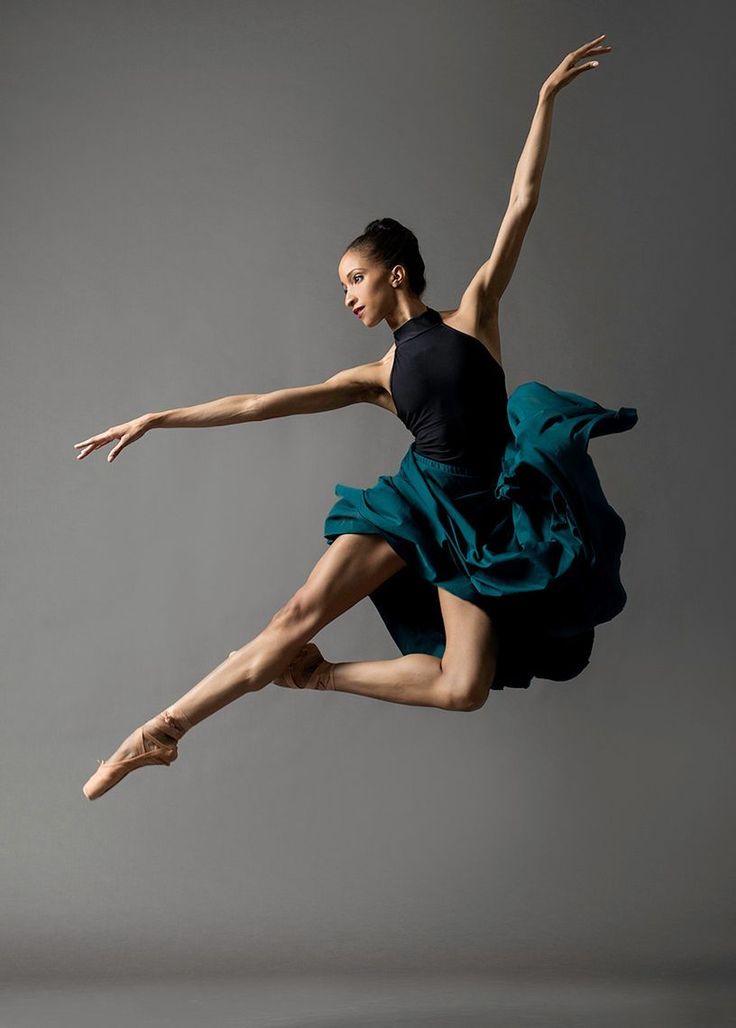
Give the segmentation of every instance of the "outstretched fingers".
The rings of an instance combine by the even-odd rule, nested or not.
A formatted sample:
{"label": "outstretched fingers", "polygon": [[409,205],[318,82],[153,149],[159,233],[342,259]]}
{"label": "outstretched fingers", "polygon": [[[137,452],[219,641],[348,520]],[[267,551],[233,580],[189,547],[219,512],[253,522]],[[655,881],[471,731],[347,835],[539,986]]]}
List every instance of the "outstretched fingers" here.
{"label": "outstretched fingers", "polygon": [[115,437],[110,429],[107,431],[83,441],[74,444],[74,448],[82,448],[77,455],[77,459],[81,459],[111,440]]}
{"label": "outstretched fingers", "polygon": [[590,56],[594,54],[602,54],[611,51],[612,47],[606,44],[602,45],[597,45],[604,39],[606,34],[605,33],[600,36],[584,44],[569,54],[567,59],[568,69],[575,73],[598,66],[599,62],[594,60],[590,61],[583,65],[577,65],[574,63],[582,58]]}

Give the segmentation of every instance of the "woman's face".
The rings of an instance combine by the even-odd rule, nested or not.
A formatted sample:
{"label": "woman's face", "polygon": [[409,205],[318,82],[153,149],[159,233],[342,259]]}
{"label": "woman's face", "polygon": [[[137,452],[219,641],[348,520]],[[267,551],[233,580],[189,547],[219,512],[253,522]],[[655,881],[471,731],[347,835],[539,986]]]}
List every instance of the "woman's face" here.
{"label": "woman's face", "polygon": [[390,283],[392,274],[398,269],[387,270],[356,251],[348,250],[342,258],[338,266],[338,276],[342,284],[345,297],[345,304],[362,322],[370,327],[377,325],[394,309],[396,302],[396,291]]}

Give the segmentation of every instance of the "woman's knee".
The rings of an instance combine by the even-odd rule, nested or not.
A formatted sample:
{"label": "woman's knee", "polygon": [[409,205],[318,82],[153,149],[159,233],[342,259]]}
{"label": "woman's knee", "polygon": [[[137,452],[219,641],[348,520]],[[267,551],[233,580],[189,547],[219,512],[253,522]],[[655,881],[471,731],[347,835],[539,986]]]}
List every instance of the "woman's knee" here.
{"label": "woman's knee", "polygon": [[447,670],[442,672],[441,679],[441,691],[446,709],[457,711],[475,711],[484,706],[490,693],[492,678],[485,673],[463,674]]}
{"label": "woman's knee", "polygon": [[323,605],[314,591],[304,584],[272,617],[270,623],[271,627],[281,627],[290,632],[301,632],[315,630],[323,614]]}

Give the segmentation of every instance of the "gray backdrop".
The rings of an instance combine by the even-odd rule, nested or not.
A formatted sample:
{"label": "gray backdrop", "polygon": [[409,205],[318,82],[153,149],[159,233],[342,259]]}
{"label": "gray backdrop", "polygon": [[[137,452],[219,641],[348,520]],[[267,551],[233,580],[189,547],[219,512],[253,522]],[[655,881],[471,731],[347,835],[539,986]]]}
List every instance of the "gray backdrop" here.
{"label": "gray backdrop", "polygon": [[[4,2],[2,9],[2,681],[2,968],[7,979],[337,969],[366,972],[542,969],[548,972],[713,973],[734,955],[729,885],[733,859],[733,309],[730,27],[726,4],[247,2]],[[628,524],[622,575],[630,599],[621,617],[599,628],[592,663],[577,680],[494,694],[472,717],[341,694],[301,694],[271,686],[222,710],[187,736],[171,769],[142,769],[94,804],[80,793],[97,760],[261,629],[325,551],[321,529],[338,481],[367,486],[396,468],[411,439],[399,421],[371,405],[220,429],[154,431],[108,466],[102,450],[77,463],[73,443],[146,411],[318,381],[342,368],[382,356],[391,341],[386,325],[369,332],[346,312],[336,267],[343,248],[373,217],[394,216],[416,231],[428,268],[428,305],[451,308],[492,247],[541,83],[567,51],[605,30],[615,51],[559,94],[539,206],[501,309],[503,356],[510,390],[529,378],[640,411],[634,431],[590,444],[607,496]],[[331,660],[399,656],[368,599],[316,637]]]}

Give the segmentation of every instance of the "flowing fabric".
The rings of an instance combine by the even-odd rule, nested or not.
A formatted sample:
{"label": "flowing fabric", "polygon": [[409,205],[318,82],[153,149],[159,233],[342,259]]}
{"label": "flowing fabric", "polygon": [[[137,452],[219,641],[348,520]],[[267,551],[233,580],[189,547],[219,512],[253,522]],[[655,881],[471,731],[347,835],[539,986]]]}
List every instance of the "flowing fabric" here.
{"label": "flowing fabric", "polygon": [[574,679],[590,662],[595,626],[616,616],[627,602],[619,572],[625,537],[625,522],[607,501],[587,447],[590,437],[626,431],[638,422],[636,408],[609,409],[584,396],[531,381],[520,384],[508,397],[507,414],[513,435],[503,454],[500,474],[433,460],[409,447],[395,475],[381,475],[370,489],[336,483],[337,500],[326,516],[323,533],[328,545],[343,533],[380,534],[407,563],[369,595],[401,654],[419,652],[442,657],[446,642],[437,586],[476,604],[490,615],[499,633],[497,663],[491,689],[528,688],[533,677],[559,681]]}

